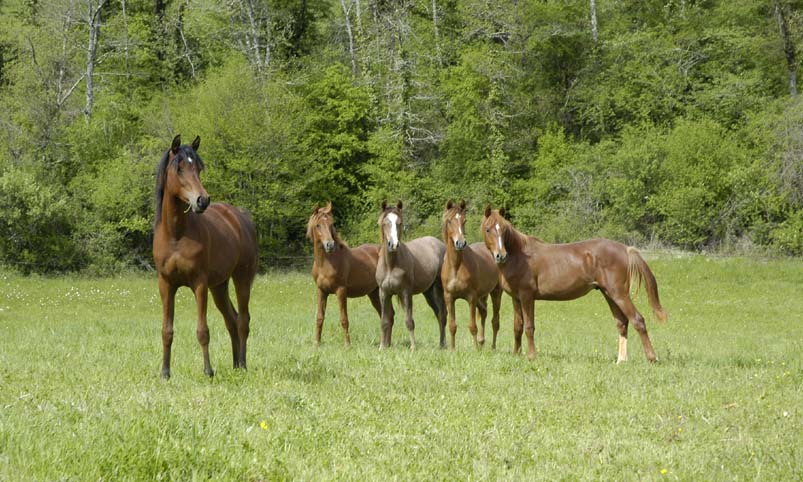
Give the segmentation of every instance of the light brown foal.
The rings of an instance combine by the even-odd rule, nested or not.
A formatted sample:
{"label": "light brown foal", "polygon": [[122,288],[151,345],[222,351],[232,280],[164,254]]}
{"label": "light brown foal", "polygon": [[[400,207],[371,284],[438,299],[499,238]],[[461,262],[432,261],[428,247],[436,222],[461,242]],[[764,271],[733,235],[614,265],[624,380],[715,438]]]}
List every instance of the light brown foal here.
{"label": "light brown foal", "polygon": [[340,320],[344,335],[344,344],[350,346],[349,323],[347,308],[347,298],[368,296],[375,310],[381,317],[381,309],[377,284],[375,276],[380,247],[375,244],[364,244],[356,248],[351,248],[341,239],[334,226],[331,201],[323,208],[316,207],[308,221],[307,236],[312,242],[314,249],[314,259],[312,269],[312,275],[317,287],[317,312],[315,332],[315,346],[320,344],[328,296],[335,293],[339,303]]}
{"label": "light brown foal", "polygon": [[639,285],[645,284],[649,302],[657,319],[666,322],[667,315],[660,303],[656,281],[649,267],[636,249],[608,239],[595,239],[567,244],[551,244],[519,232],[504,217],[504,209],[497,211],[487,205],[481,229],[487,249],[492,253],[497,264],[503,289],[512,297],[515,311],[519,315],[514,327],[514,352],[519,353],[521,346],[522,324],[528,340],[528,358],[535,358],[534,333],[534,303],[535,299],[550,300],[569,300],[578,298],[597,288],[604,296],[616,321],[619,332],[618,362],[627,361],[627,324],[632,323],[640,336],[646,357],[651,363],[657,359],[649,338],[643,316],[637,310],[630,297],[631,278],[637,278]]}
{"label": "light brown foal", "polygon": [[[499,314],[502,291],[499,281],[499,275],[493,257],[481,241],[468,245],[465,238],[466,211],[466,203],[464,199],[457,206],[450,199],[446,205],[443,217],[443,240],[446,245],[446,254],[440,276],[444,290],[444,298],[448,313],[450,336],[450,349],[455,350],[455,336],[457,328],[455,318],[455,299],[465,299],[469,305],[469,328],[477,348],[481,348],[485,341],[485,322],[487,314],[487,298],[490,293],[493,306],[492,324],[493,330],[492,349],[496,348],[497,336],[499,328]],[[476,314],[477,309],[480,313],[481,325],[479,338],[477,333]]]}
{"label": "light brown foal", "polygon": [[394,316],[391,297],[397,294],[406,316],[406,324],[410,335],[411,351],[416,349],[412,299],[414,294],[423,293],[427,302],[435,314],[440,328],[440,347],[445,348],[446,309],[444,305],[440,274],[445,252],[445,245],[436,238],[428,236],[405,242],[400,241],[403,229],[402,204],[400,200],[396,206],[388,206],[386,201],[382,203],[382,212],[378,221],[381,228],[381,238],[380,253],[376,273],[382,311],[382,332],[380,348],[390,347]]}

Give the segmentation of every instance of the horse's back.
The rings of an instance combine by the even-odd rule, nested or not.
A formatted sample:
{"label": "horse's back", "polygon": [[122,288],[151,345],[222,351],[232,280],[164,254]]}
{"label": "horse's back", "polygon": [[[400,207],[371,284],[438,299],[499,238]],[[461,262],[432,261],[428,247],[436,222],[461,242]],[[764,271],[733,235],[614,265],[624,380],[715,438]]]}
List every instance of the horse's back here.
{"label": "horse's back", "polygon": [[413,259],[415,264],[414,292],[418,292],[423,291],[430,287],[435,280],[439,278],[446,250],[445,244],[440,240],[431,236],[426,236],[404,243]]}

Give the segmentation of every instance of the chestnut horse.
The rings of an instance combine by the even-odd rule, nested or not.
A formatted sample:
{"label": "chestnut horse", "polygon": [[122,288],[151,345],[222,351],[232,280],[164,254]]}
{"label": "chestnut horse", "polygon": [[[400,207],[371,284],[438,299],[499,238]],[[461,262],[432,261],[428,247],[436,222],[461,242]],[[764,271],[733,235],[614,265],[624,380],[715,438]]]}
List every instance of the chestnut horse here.
{"label": "chestnut horse", "polygon": [[349,323],[347,311],[347,298],[367,296],[381,318],[381,308],[375,275],[379,253],[379,246],[375,244],[364,244],[356,248],[351,248],[341,239],[334,226],[331,201],[323,208],[316,207],[308,221],[307,236],[313,243],[314,251],[314,259],[312,269],[312,275],[317,287],[317,299],[318,307],[315,334],[315,344],[319,346],[328,296],[334,293],[337,297],[339,304],[341,325],[343,329],[345,345],[350,346]]}
{"label": "chestnut horse", "polygon": [[636,249],[608,239],[595,239],[567,244],[551,244],[519,232],[504,217],[504,210],[493,210],[487,205],[481,229],[486,247],[494,256],[500,275],[500,281],[505,291],[511,295],[518,318],[514,326],[514,352],[519,353],[521,346],[522,326],[527,335],[528,347],[528,358],[533,359],[535,355],[534,339],[534,300],[569,300],[579,298],[595,288],[603,294],[617,323],[619,338],[618,362],[627,361],[627,326],[631,321],[640,336],[646,357],[651,363],[657,360],[646,329],[645,321],[634,305],[630,297],[631,278],[637,278],[639,287],[645,283],[648,300],[657,319],[662,322],[667,321],[667,315],[660,303],[656,281],[649,267]]}
{"label": "chestnut horse", "polygon": [[[162,378],[169,378],[173,325],[175,294],[179,287],[186,286],[193,290],[196,301],[198,317],[196,334],[203,353],[204,373],[209,376],[215,375],[210,363],[208,347],[210,337],[207,322],[207,304],[208,290],[212,292],[214,302],[222,314],[231,339],[234,367],[246,369],[246,345],[249,332],[250,313],[248,307],[251,287],[257,270],[257,244],[254,224],[243,212],[226,203],[212,203],[198,176],[205,166],[197,153],[200,142],[199,136],[189,145],[182,145],[177,135],[157,166],[156,205],[153,250],[154,261],[159,275],[159,287],[163,308],[162,340],[163,344]],[[234,282],[239,311],[235,311],[228,294],[228,279]]]}
{"label": "chestnut horse", "polygon": [[412,298],[413,294],[423,293],[427,302],[437,317],[440,330],[440,346],[445,348],[445,335],[446,313],[440,274],[446,248],[440,240],[430,236],[419,238],[406,243],[400,242],[403,225],[402,204],[400,200],[395,207],[387,205],[385,200],[378,222],[381,228],[381,241],[379,258],[376,273],[376,281],[378,285],[382,316],[380,348],[390,347],[394,316],[391,298],[393,294],[398,295],[400,303],[406,314],[406,322],[410,337],[411,351],[417,347],[415,342]]}
{"label": "chestnut horse", "polygon": [[[457,206],[450,199],[446,205],[443,217],[443,240],[446,245],[446,255],[440,274],[444,292],[444,298],[448,313],[450,334],[450,349],[455,350],[455,334],[457,329],[455,319],[455,299],[465,299],[469,305],[469,328],[477,348],[481,347],[485,341],[485,322],[487,314],[487,298],[490,293],[493,306],[493,315],[492,319],[493,335],[492,348],[496,349],[496,344],[499,327],[499,314],[502,291],[499,281],[499,276],[493,258],[482,242],[474,243],[468,246],[465,238],[466,206],[465,199]],[[481,325],[479,338],[477,337],[476,310],[480,311]]]}

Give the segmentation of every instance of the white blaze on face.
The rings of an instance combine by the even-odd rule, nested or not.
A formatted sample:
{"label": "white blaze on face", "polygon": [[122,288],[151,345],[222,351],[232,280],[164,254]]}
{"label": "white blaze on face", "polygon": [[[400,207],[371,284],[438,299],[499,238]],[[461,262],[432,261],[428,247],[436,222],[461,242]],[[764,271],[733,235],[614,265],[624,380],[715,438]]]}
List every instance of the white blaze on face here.
{"label": "white blaze on face", "polygon": [[457,213],[456,218],[458,222],[458,233],[463,236],[463,232],[462,223],[460,223],[461,215]]}
{"label": "white blaze on face", "polygon": [[498,223],[495,226],[495,227],[497,231],[497,237],[498,247],[500,251],[503,249],[503,244],[500,226]]}
{"label": "white blaze on face", "polygon": [[189,157],[187,157],[187,161],[191,164],[193,163],[193,159]]}
{"label": "white blaze on face", "polygon": [[393,245],[397,245],[399,242],[398,238],[397,225],[398,216],[394,213],[389,213],[386,218],[390,224],[391,228],[390,233],[390,240]]}

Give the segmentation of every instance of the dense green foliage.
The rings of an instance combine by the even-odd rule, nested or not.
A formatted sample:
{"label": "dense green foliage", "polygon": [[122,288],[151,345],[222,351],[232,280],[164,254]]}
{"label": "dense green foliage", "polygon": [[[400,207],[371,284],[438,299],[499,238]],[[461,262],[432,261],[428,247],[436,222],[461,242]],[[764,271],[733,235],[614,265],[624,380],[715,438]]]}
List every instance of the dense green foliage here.
{"label": "dense green foliage", "polygon": [[[753,249],[803,255],[803,102],[790,91],[789,74],[798,70],[803,38],[801,1],[595,1],[598,32],[593,38],[589,1],[381,0],[103,1],[94,23],[89,15],[98,0],[0,1],[0,262],[25,271],[89,269],[102,272],[149,264],[154,166],[175,133],[200,137],[208,170],[203,177],[213,200],[224,200],[249,209],[257,223],[264,264],[273,266],[305,252],[304,223],[315,203],[333,200],[340,229],[351,242],[376,240],[376,208],[383,198],[406,200],[410,234],[436,234],[441,208],[448,197],[466,198],[477,213],[484,203],[507,206],[521,228],[555,242],[602,235],[632,243],[656,242],[691,249]],[[97,50],[89,61],[92,26],[97,25]]]}
{"label": "dense green foliage", "polygon": [[[0,275],[0,481],[97,480],[179,480],[262,481],[285,480],[800,480],[803,475],[803,362],[801,358],[803,262],[666,256],[651,260],[670,319],[666,326],[647,321],[660,363],[647,364],[637,334],[631,329],[629,362],[615,365],[618,333],[603,298],[596,292],[574,302],[537,302],[537,359],[532,362],[512,355],[511,302],[504,296],[498,351],[476,351],[467,328],[467,303],[458,302],[457,352],[439,351],[437,324],[422,297],[414,297],[418,351],[410,354],[405,325],[397,319],[392,349],[378,351],[379,321],[367,299],[350,300],[352,346],[344,350],[336,302],[330,298],[321,348],[313,348],[314,286],[308,274],[260,274],[254,286],[248,372],[235,372],[231,366],[230,343],[221,316],[210,306],[211,360],[218,373],[211,381],[202,374],[202,358],[195,335],[195,304],[190,289],[178,291],[172,379],[161,381],[160,305],[154,277],[83,278]],[[643,295],[636,303],[647,312]]]}

